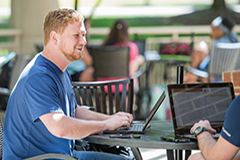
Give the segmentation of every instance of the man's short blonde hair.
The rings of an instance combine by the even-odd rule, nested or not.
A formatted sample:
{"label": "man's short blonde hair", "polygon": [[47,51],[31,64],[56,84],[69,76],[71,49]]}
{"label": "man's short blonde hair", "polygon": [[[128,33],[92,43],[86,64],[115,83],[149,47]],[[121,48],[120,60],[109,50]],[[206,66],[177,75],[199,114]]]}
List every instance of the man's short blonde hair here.
{"label": "man's short blonde hair", "polygon": [[50,35],[51,31],[55,31],[60,34],[62,34],[63,33],[65,29],[68,24],[68,23],[72,24],[77,21],[83,21],[84,19],[82,15],[78,12],[72,9],[68,9],[64,8],[65,9],[59,9],[51,11],[46,15],[44,22],[43,30],[44,34],[44,46],[48,43],[50,39]]}

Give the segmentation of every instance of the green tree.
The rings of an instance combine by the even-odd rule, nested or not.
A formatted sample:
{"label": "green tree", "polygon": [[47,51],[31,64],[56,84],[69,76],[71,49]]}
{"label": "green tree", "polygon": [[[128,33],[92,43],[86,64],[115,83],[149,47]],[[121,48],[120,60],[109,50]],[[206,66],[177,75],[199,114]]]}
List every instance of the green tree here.
{"label": "green tree", "polygon": [[226,0],[214,0],[213,3],[209,9],[199,10],[201,11],[196,11],[192,13],[168,18],[160,18],[160,22],[164,23],[165,24],[172,24],[174,23],[188,25],[197,25],[210,24],[212,20],[218,16],[228,17],[229,18],[233,20],[236,24],[240,24],[240,14],[229,9],[226,4],[225,1]]}

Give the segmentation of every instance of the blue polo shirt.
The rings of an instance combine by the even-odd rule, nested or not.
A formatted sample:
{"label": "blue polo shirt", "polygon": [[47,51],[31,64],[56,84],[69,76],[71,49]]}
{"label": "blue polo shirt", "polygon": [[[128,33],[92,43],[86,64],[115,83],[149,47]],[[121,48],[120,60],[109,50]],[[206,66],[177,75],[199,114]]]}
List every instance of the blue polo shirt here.
{"label": "blue polo shirt", "polygon": [[221,136],[226,140],[232,144],[238,147],[240,147],[240,123],[239,125],[240,119],[240,96],[239,96],[235,98],[229,107],[227,111],[225,116],[224,123],[221,133]]}
{"label": "blue polo shirt", "polygon": [[63,72],[54,64],[40,54],[38,54],[33,59],[24,69],[10,96],[5,117],[4,124],[3,151],[3,159],[8,160],[12,159],[16,160],[30,157],[45,153],[62,153],[68,155],[72,155],[72,151],[74,146],[74,141],[68,139],[56,137],[50,133],[41,121],[39,117],[45,114],[55,112],[60,112],[70,117],[74,117],[75,109],[77,105],[72,90],[70,77],[67,71]]}

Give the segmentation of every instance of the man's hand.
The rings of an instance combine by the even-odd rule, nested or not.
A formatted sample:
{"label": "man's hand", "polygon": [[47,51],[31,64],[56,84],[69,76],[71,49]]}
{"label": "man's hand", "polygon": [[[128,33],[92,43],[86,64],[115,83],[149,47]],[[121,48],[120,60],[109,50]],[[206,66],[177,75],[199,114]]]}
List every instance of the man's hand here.
{"label": "man's hand", "polygon": [[121,116],[126,117],[124,116],[128,117],[130,125],[131,125],[132,121],[133,123],[133,118],[132,114],[124,112],[119,112],[113,115],[114,116]]}
{"label": "man's hand", "polygon": [[133,117],[132,114],[127,113],[123,112],[119,112],[115,114],[110,116],[110,118],[109,118],[106,120],[105,120],[107,128],[107,130],[114,130],[122,126],[126,126],[128,129],[133,121]]}
{"label": "man's hand", "polygon": [[190,129],[190,133],[192,133],[193,134],[195,129],[199,126],[201,126],[207,128],[212,134],[216,134],[216,130],[212,128],[209,121],[207,120],[202,121],[204,120],[200,120],[199,122],[194,124],[192,128]]}

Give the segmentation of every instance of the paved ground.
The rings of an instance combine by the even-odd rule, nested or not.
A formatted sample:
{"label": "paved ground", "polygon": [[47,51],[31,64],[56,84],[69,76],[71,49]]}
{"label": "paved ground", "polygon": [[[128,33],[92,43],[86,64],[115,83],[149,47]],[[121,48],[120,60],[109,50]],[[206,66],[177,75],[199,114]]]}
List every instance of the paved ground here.
{"label": "paved ground", "polygon": [[[141,153],[143,158],[143,160],[167,160],[166,151],[167,150],[161,149],[152,149],[140,148]],[[195,150],[191,152],[193,153],[191,154],[197,153],[195,152],[199,152],[199,150]],[[183,153],[183,158],[184,156],[184,151]]]}
{"label": "paved ground", "polygon": [[160,149],[152,149],[140,148],[141,153],[143,158],[143,160],[167,160],[166,154],[166,150]]}

